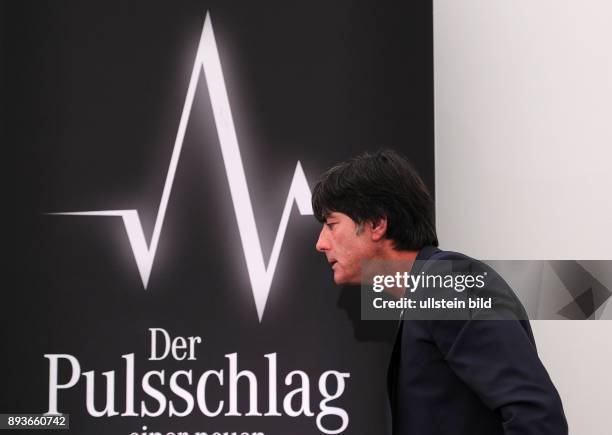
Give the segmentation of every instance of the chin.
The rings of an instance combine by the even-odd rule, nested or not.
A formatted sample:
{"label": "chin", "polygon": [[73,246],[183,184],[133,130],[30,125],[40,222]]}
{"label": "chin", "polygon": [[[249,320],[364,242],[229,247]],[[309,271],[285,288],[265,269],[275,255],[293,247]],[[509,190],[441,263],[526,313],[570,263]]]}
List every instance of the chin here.
{"label": "chin", "polygon": [[335,284],[338,285],[342,285],[347,284],[347,281],[345,277],[340,274],[334,273],[333,279]]}

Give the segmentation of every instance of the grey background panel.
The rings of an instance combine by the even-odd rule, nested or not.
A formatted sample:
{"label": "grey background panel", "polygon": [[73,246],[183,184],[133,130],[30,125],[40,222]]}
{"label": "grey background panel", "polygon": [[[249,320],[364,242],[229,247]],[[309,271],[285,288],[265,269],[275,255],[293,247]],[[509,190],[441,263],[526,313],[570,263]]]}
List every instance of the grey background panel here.
{"label": "grey background panel", "polygon": [[[610,198],[612,175],[609,166],[612,159],[612,125],[610,121],[612,90],[612,5],[603,1],[554,0],[505,2],[500,0],[435,0],[434,5],[434,66],[437,221],[441,244],[446,248],[465,252],[479,259],[612,260],[612,202]],[[562,396],[572,435],[608,435],[612,430],[609,415],[612,404],[612,321],[532,321],[540,355]],[[608,303],[600,309],[602,316],[609,317],[612,304]]]}

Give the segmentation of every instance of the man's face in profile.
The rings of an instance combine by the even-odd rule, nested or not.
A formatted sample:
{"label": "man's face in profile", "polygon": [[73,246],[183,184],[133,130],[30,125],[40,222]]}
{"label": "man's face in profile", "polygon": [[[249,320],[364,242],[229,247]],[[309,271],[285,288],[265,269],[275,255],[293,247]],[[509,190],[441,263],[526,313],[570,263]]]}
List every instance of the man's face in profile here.
{"label": "man's face in profile", "polygon": [[327,217],[316,244],[316,249],[325,254],[328,262],[331,266],[334,274],[334,283],[339,284],[361,284],[361,261],[374,257],[375,247],[370,234],[372,229],[367,224],[359,225],[344,213],[332,212]]}

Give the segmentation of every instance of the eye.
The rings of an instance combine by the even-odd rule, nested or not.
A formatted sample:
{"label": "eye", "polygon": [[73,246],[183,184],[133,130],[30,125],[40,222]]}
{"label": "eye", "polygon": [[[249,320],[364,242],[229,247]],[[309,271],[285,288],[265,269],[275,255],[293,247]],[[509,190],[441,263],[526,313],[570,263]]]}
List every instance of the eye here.
{"label": "eye", "polygon": [[331,231],[336,224],[336,222],[328,222],[325,224]]}

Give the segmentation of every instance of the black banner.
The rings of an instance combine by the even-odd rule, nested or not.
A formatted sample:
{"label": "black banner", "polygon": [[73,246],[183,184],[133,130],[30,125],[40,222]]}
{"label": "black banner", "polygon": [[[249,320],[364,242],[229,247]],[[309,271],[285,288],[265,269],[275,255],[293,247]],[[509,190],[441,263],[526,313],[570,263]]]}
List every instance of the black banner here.
{"label": "black banner", "polygon": [[390,147],[408,155],[433,192],[432,2],[400,5],[391,1],[275,2],[3,1],[2,47],[4,147],[10,151],[11,225],[7,230],[14,239],[2,313],[3,356],[0,413],[69,413],[71,432],[93,434],[171,433],[378,434],[386,431],[386,369],[396,323],[360,321],[359,287],[337,288],[324,257],[314,249],[320,227],[310,211],[310,190],[325,168],[362,151]]}

